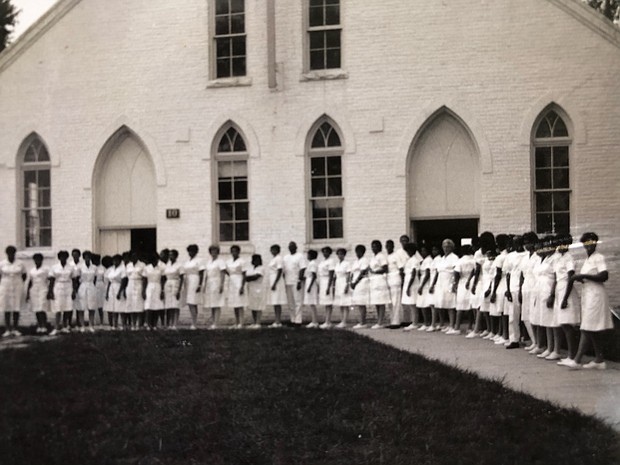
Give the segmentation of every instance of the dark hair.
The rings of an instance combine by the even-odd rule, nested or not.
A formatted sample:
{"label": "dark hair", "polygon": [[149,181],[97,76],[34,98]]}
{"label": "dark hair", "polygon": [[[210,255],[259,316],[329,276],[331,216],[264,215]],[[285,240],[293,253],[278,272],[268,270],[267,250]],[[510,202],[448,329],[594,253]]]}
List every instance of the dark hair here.
{"label": "dark hair", "polygon": [[492,232],[486,231],[482,233],[481,233],[479,237],[479,243],[480,247],[486,249],[495,248],[495,237]]}
{"label": "dark hair", "polygon": [[276,244],[272,244],[274,245],[271,245],[270,250],[276,250],[278,254],[281,250],[280,245]]}
{"label": "dark hair", "polygon": [[106,255],[101,260],[102,265],[106,268],[108,268],[112,266],[113,262],[112,256]]}
{"label": "dark hair", "polygon": [[232,245],[230,248],[230,252],[232,253],[235,249],[238,252],[240,252],[241,249],[240,248],[238,245]]}
{"label": "dark hair", "polygon": [[580,242],[584,243],[589,242],[598,242],[599,238],[599,237],[596,233],[592,232],[585,232],[581,237]]}
{"label": "dark hair", "polygon": [[330,255],[331,255],[333,251],[331,247],[327,246],[326,246],[321,249],[322,254],[323,253],[326,253]]}
{"label": "dark hair", "polygon": [[173,254],[177,256],[178,258],[179,253],[177,249],[173,249],[169,250],[169,252],[170,256],[171,255]]}
{"label": "dark hair", "polygon": [[403,248],[410,256],[413,256],[417,251],[417,247],[415,243],[408,242],[410,243],[406,243]]}
{"label": "dark hair", "polygon": [[506,249],[508,247],[510,239],[508,235],[506,234],[500,234],[496,236],[496,243],[498,248],[502,250]]}
{"label": "dark hair", "polygon": [[401,235],[399,239],[399,241],[401,241],[406,238],[407,241],[411,240],[410,239],[408,235]]}
{"label": "dark hair", "polygon": [[42,254],[40,253],[35,253],[32,258],[36,261],[37,260],[41,260],[41,262],[44,258]]}
{"label": "dark hair", "polygon": [[83,257],[90,256],[92,261],[92,252],[88,250],[87,250],[82,253],[82,255]]}
{"label": "dark hair", "polygon": [[558,236],[558,244],[564,246],[569,246],[573,243],[573,239],[571,235],[569,234],[563,234]]}
{"label": "dark hair", "polygon": [[360,244],[355,247],[355,251],[356,253],[360,253],[362,255],[366,253],[366,248],[364,245]]}
{"label": "dark hair", "polygon": [[382,250],[382,246],[381,241],[377,240],[373,240],[371,243],[371,247],[374,246],[378,246],[380,252]]}
{"label": "dark hair", "polygon": [[309,258],[312,260],[317,258],[318,256],[317,250],[311,249],[307,252]]}
{"label": "dark hair", "polygon": [[112,258],[113,262],[116,261],[122,261],[123,257],[123,256],[119,254],[115,254]]}
{"label": "dark hair", "polygon": [[257,261],[258,265],[262,265],[262,256],[259,254],[253,254],[251,258],[251,262]]}
{"label": "dark hair", "polygon": [[72,248],[71,255],[73,255],[75,253],[81,254],[81,253],[80,249],[74,248],[73,250]]}
{"label": "dark hair", "polygon": [[17,250],[15,246],[10,245],[6,247],[5,252],[7,254],[15,254]]}
{"label": "dark hair", "polygon": [[60,260],[64,259],[62,258],[68,259],[69,255],[68,251],[64,250],[60,250],[57,255],[57,258]]}
{"label": "dark hair", "polygon": [[344,248],[339,248],[336,250],[336,254],[341,254],[345,255],[347,254],[347,250]]}
{"label": "dark hair", "polygon": [[524,243],[528,243],[535,244],[538,242],[538,236],[535,232],[531,231],[524,233],[522,237]]}
{"label": "dark hair", "polygon": [[198,245],[194,244],[189,244],[191,245],[187,246],[187,249],[186,249],[188,253],[192,251],[196,251],[194,252],[198,253],[199,249]]}
{"label": "dark hair", "polygon": [[210,245],[208,249],[208,253],[215,252],[219,253],[220,251],[220,247],[217,245]]}
{"label": "dark hair", "polygon": [[390,244],[393,248],[394,246],[394,241],[390,239],[388,239],[385,244],[386,244],[386,249]]}

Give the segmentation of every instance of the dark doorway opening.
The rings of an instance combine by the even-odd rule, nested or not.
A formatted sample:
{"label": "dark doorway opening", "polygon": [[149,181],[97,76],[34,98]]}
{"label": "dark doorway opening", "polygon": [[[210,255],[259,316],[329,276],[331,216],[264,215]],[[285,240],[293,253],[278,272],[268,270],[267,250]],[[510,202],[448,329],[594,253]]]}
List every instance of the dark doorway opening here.
{"label": "dark doorway opening", "polygon": [[146,228],[144,229],[131,229],[131,250],[137,252],[140,260],[147,263],[150,256],[157,251],[156,234],[156,228]]}
{"label": "dark doorway opening", "polygon": [[478,236],[479,218],[467,218],[465,219],[420,220],[412,220],[411,224],[413,231],[414,240],[419,244],[424,243],[433,245],[435,244],[440,245],[443,240],[447,238],[453,240],[458,251],[463,239],[470,240]]}

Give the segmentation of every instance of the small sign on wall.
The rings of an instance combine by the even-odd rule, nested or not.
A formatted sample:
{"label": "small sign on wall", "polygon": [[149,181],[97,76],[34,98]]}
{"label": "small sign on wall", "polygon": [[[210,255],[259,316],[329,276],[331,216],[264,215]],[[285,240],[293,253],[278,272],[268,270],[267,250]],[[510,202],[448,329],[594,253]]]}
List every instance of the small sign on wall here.
{"label": "small sign on wall", "polygon": [[167,209],[166,212],[166,218],[169,219],[179,219],[180,217],[180,209]]}

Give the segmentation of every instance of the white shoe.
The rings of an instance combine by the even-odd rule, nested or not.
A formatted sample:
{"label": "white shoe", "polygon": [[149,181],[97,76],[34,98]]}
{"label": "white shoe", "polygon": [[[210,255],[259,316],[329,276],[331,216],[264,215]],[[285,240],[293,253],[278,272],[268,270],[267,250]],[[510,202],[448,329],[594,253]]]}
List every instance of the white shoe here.
{"label": "white shoe", "polygon": [[362,329],[366,329],[367,327],[367,325],[366,324],[358,323],[351,328],[355,330]]}
{"label": "white shoe", "polygon": [[497,345],[503,345],[507,343],[508,342],[510,342],[502,337],[501,337],[496,340],[495,340],[494,344]]}
{"label": "white shoe", "polygon": [[605,361],[598,363],[594,361],[592,361],[582,366],[585,370],[586,369],[606,370],[607,366]]}
{"label": "white shoe", "polygon": [[71,330],[67,327],[66,327],[62,329],[61,330],[60,332],[64,334],[70,334]]}
{"label": "white shoe", "polygon": [[545,356],[545,360],[557,360],[561,359],[561,355],[560,354],[556,352],[551,352],[546,358]]}
{"label": "white shoe", "polygon": [[481,337],[485,340],[492,340],[497,336],[494,334],[489,332],[484,336]]}
{"label": "white shoe", "polygon": [[319,328],[324,329],[331,329],[333,325],[330,323],[325,322],[319,326]]}
{"label": "white shoe", "polygon": [[464,337],[471,339],[480,337],[480,334],[473,331],[471,332]]}
{"label": "white shoe", "polygon": [[419,331],[425,331],[429,328],[425,325],[423,325],[419,327],[416,329]]}
{"label": "white shoe", "polygon": [[13,330],[12,332],[13,336],[19,337],[23,335],[22,334],[19,330]]}
{"label": "white shoe", "polygon": [[80,333],[84,333],[85,332],[85,328],[84,327],[80,327],[79,330]]}
{"label": "white shoe", "polygon": [[370,328],[374,330],[379,329],[383,329],[384,327],[384,325],[381,325],[377,323],[378,324],[375,324]]}
{"label": "white shoe", "polygon": [[340,322],[337,326],[336,324],[336,328],[342,329],[347,327],[347,324],[343,322]]}
{"label": "white shoe", "polygon": [[49,334],[51,336],[55,336],[57,335],[59,331],[57,329],[53,329]]}
{"label": "white shoe", "polygon": [[192,330],[197,330],[197,327],[196,326],[192,324],[189,329]]}
{"label": "white shoe", "polygon": [[557,365],[561,366],[565,366],[569,368],[575,368],[579,366],[580,366],[577,362],[572,359],[568,358],[566,358],[557,362]]}
{"label": "white shoe", "polygon": [[273,323],[268,327],[273,328],[277,328],[281,327],[281,324],[279,324],[275,322]]}
{"label": "white shoe", "polygon": [[440,331],[445,333],[449,332],[451,328],[449,326],[445,326],[440,328]]}
{"label": "white shoe", "polygon": [[45,334],[48,333],[48,329],[46,327],[42,327],[41,330],[41,334]]}
{"label": "white shoe", "polygon": [[448,335],[460,335],[462,331],[454,329],[450,328],[446,333]]}
{"label": "white shoe", "polygon": [[429,332],[434,332],[439,329],[432,326],[428,326],[426,330],[424,331]]}
{"label": "white shoe", "polygon": [[550,352],[548,349],[543,352],[536,355],[539,358],[545,358],[551,354],[551,350]]}
{"label": "white shoe", "polygon": [[248,327],[251,329],[256,330],[261,329],[261,325],[259,324],[253,324]]}
{"label": "white shoe", "polygon": [[11,331],[7,330],[2,334],[3,339],[4,338],[11,336]]}
{"label": "white shoe", "polygon": [[95,328],[91,326],[89,328],[89,332],[91,333],[95,333]]}
{"label": "white shoe", "polygon": [[219,328],[214,324],[211,325],[207,328],[210,330],[215,330]]}
{"label": "white shoe", "polygon": [[483,339],[484,338],[488,335],[490,334],[488,330],[483,331],[480,335]]}
{"label": "white shoe", "polygon": [[403,327],[403,331],[410,332],[408,331],[412,331],[418,328],[417,325],[416,325],[412,323],[404,328]]}
{"label": "white shoe", "polygon": [[174,331],[177,331],[177,329],[176,325],[173,325],[170,329]]}
{"label": "white shoe", "polygon": [[319,328],[319,324],[314,322],[312,322],[308,324],[307,323],[306,328],[312,329]]}

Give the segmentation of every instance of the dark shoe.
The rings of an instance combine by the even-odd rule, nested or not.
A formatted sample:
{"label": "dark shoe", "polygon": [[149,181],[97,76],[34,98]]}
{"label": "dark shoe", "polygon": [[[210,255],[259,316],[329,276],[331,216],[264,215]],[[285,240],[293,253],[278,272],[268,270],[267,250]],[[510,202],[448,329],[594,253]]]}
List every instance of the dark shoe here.
{"label": "dark shoe", "polygon": [[513,342],[505,346],[507,350],[508,349],[516,349],[520,347],[519,343],[515,342]]}

